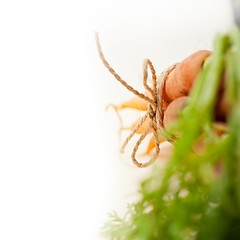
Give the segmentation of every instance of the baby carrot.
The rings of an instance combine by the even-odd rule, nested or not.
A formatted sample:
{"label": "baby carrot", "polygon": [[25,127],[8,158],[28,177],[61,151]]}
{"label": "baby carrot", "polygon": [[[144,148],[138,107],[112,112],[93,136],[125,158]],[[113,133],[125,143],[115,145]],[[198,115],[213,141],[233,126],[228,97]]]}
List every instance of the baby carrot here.
{"label": "baby carrot", "polygon": [[167,96],[171,101],[179,97],[188,95],[194,81],[197,77],[201,69],[204,62],[211,53],[210,51],[206,50],[200,50],[191,55],[181,62],[182,63],[177,64],[176,68],[169,74],[165,84],[165,91]]}
{"label": "baby carrot", "polygon": [[180,111],[181,111],[184,106],[186,105],[189,98],[190,97],[183,96],[185,97],[180,97],[171,102],[167,108],[166,109],[164,113],[163,122],[164,127],[167,129],[169,129],[169,128],[172,124],[178,120]]}

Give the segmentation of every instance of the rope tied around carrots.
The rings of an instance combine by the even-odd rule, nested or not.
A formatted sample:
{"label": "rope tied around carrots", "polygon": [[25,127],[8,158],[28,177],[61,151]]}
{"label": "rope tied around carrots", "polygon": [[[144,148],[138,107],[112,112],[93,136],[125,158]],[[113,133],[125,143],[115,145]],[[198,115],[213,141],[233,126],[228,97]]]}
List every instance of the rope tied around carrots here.
{"label": "rope tied around carrots", "polygon": [[[99,55],[104,65],[115,78],[125,87],[130,91],[139,97],[147,101],[148,103],[148,110],[138,123],[124,142],[121,148],[121,152],[123,153],[125,148],[131,139],[142,125],[144,121],[148,118],[150,119],[148,126],[138,140],[135,145],[133,149],[131,157],[133,162],[137,167],[142,168],[147,167],[153,163],[156,159],[160,151],[158,133],[160,129],[161,132],[163,128],[164,130],[163,121],[162,95],[163,88],[168,75],[176,66],[176,63],[164,71],[163,71],[158,80],[156,76],[156,72],[152,63],[149,59],[145,59],[143,66],[143,84],[146,90],[150,92],[152,98],[149,97],[141,93],[136,90],[120,77],[115,71],[109,64],[105,58],[102,51],[99,39],[98,33],[95,33],[96,41]],[[152,128],[153,132],[156,149],[154,156],[149,161],[145,163],[141,163],[136,160],[136,153],[140,145]],[[148,68],[149,66],[152,76],[152,87],[149,86],[147,82],[148,76]]]}

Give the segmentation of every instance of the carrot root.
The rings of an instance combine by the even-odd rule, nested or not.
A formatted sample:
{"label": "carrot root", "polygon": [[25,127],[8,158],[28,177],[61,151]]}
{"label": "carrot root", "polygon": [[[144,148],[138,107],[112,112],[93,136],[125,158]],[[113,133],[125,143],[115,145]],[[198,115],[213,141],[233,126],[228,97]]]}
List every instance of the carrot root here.
{"label": "carrot root", "polygon": [[173,100],[179,97],[188,95],[194,81],[197,77],[201,69],[204,62],[211,53],[210,51],[206,50],[200,50],[191,55],[184,60],[176,66],[176,67],[169,75],[165,85],[165,90],[167,97],[171,100]]}

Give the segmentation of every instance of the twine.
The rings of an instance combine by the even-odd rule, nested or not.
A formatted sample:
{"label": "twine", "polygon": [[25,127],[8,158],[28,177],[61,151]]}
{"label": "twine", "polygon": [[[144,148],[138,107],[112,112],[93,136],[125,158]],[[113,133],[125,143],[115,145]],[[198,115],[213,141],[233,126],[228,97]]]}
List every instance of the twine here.
{"label": "twine", "polygon": [[156,114],[157,126],[159,130],[162,130],[164,128],[163,123],[163,100],[162,102],[163,97],[162,95],[164,86],[168,76],[172,70],[173,71],[176,67],[177,63],[169,67],[161,73],[157,81],[158,82],[157,89],[157,97],[160,101],[157,102],[157,110]]}
{"label": "twine", "polygon": [[[142,93],[139,92],[129,85],[121,78],[109,64],[105,58],[102,51],[98,35],[98,33],[95,33],[96,41],[99,55],[104,65],[115,78],[125,87],[139,97],[145,100],[149,103],[148,105],[148,109],[144,116],[140,120],[137,125],[126,139],[123,144],[121,148],[121,152],[123,152],[128,143],[138,130],[146,119],[147,117],[150,119],[150,123],[138,140],[135,145],[131,155],[133,163],[137,166],[141,168],[147,167],[153,163],[156,159],[160,151],[158,134],[164,130],[163,121],[162,95],[162,93],[166,80],[169,74],[176,66],[176,63],[164,71],[162,73],[158,79],[157,79],[155,70],[152,63],[149,59],[146,59],[143,64],[143,84],[146,90],[151,93],[152,98],[148,97]],[[148,162],[144,163],[139,163],[136,159],[136,153],[138,149],[142,142],[150,131],[153,128],[154,139],[156,147],[156,151],[153,157]],[[152,88],[147,84],[148,72],[148,67],[150,68],[152,76]]]}

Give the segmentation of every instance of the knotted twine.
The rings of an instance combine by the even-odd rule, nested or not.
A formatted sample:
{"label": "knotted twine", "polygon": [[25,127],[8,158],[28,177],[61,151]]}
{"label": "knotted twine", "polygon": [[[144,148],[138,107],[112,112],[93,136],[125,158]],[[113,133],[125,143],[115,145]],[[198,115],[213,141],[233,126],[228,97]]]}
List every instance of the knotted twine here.
{"label": "knotted twine", "polygon": [[[102,51],[99,39],[98,33],[95,33],[96,40],[98,52],[101,59],[104,65],[115,78],[125,87],[134,94],[148,102],[148,109],[137,125],[126,139],[123,144],[121,148],[121,152],[124,152],[125,147],[141,126],[148,117],[150,120],[148,126],[138,140],[135,145],[131,157],[133,162],[137,167],[142,168],[146,167],[152,164],[156,159],[160,151],[158,134],[164,130],[163,122],[163,115],[162,96],[162,92],[167,78],[169,74],[176,67],[176,63],[162,72],[158,79],[157,79],[155,70],[152,63],[149,59],[145,59],[143,65],[143,84],[146,90],[150,92],[152,99],[142,93],[139,92],[129,85],[121,78],[109,64],[105,58]],[[136,153],[140,145],[152,128],[153,130],[154,138],[156,149],[154,156],[149,161],[145,163],[141,163],[136,160]],[[147,82],[148,76],[148,68],[149,66],[152,76],[152,87],[149,86]]]}

